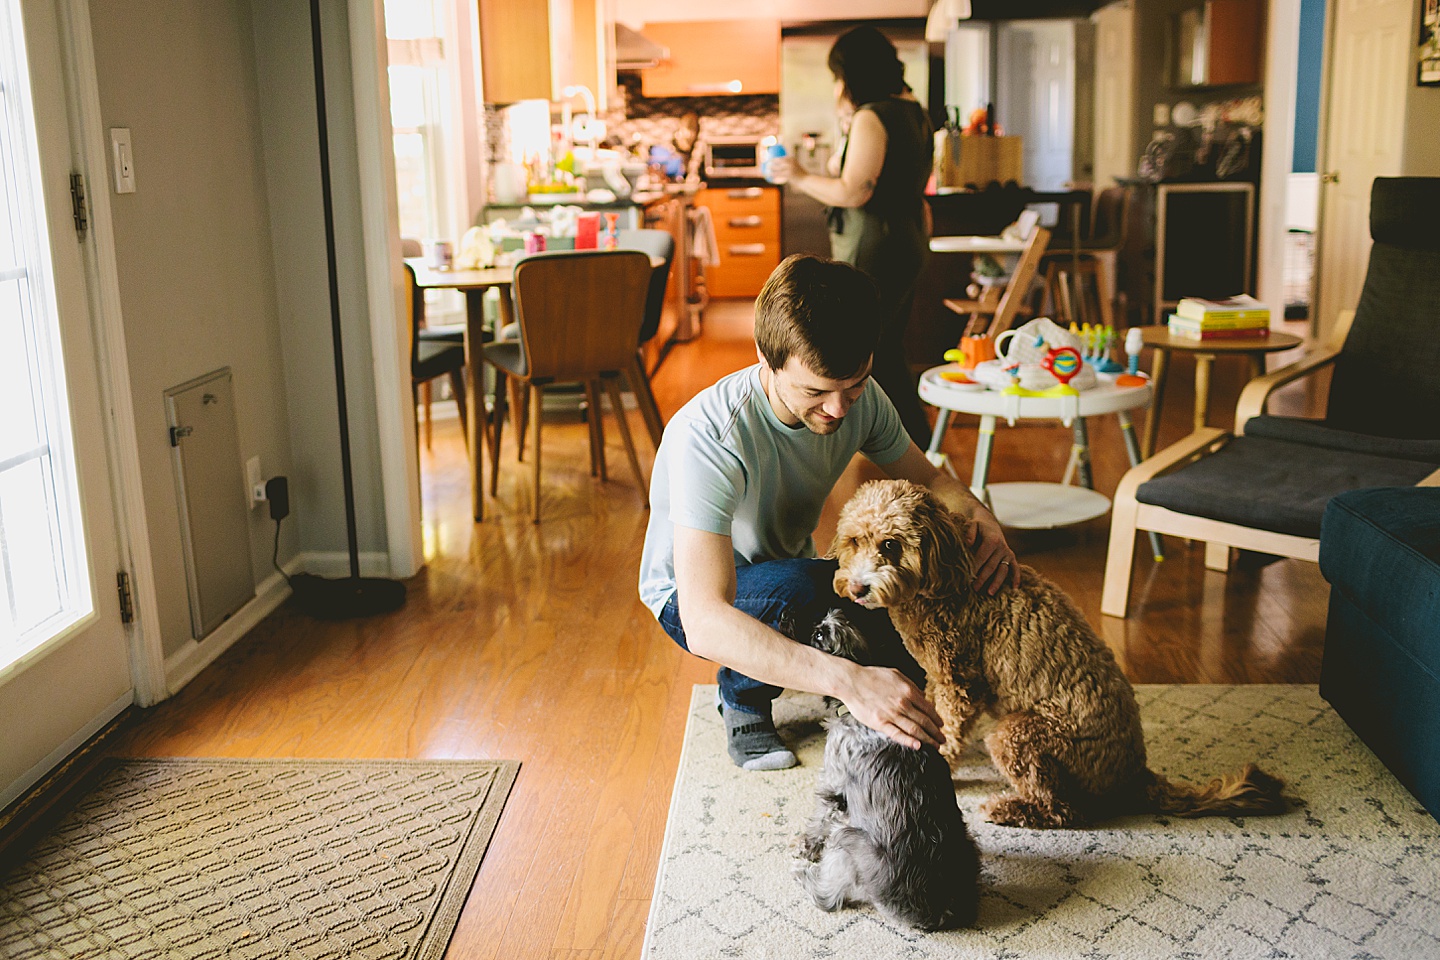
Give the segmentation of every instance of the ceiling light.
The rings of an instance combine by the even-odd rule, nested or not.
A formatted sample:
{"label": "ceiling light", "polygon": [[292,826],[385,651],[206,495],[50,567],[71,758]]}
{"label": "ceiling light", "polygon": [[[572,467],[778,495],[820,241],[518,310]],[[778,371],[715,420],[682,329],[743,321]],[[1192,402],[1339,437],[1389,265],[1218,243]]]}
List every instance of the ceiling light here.
{"label": "ceiling light", "polygon": [[970,19],[972,15],[971,0],[936,0],[927,17],[925,35],[927,41],[936,42],[944,42],[949,31],[954,28],[958,21]]}

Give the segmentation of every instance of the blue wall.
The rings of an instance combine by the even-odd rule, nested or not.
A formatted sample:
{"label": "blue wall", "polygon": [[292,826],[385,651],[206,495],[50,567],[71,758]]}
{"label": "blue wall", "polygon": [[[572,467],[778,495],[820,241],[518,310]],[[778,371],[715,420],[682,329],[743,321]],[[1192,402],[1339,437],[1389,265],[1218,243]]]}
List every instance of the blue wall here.
{"label": "blue wall", "polygon": [[1301,0],[1299,47],[1299,66],[1297,76],[1296,111],[1292,160],[1292,172],[1311,173],[1316,171],[1317,139],[1320,102],[1321,68],[1324,52],[1325,0]]}

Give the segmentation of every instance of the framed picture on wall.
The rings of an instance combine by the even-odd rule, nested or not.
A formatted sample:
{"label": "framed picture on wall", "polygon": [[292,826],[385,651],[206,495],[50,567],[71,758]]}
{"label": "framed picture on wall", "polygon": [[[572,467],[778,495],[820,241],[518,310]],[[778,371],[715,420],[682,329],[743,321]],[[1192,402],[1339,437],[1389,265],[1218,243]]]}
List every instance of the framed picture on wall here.
{"label": "framed picture on wall", "polygon": [[1417,73],[1417,85],[1440,85],[1440,0],[1423,0],[1421,5],[1420,42],[1420,49]]}

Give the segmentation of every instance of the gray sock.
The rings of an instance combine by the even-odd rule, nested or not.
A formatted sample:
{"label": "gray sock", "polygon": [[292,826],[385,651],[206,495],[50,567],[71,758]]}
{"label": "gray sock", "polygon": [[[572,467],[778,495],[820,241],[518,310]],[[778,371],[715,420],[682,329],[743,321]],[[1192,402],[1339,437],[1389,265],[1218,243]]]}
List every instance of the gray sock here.
{"label": "gray sock", "polygon": [[733,763],[748,771],[768,771],[786,769],[798,765],[797,757],[780,739],[770,716],[747,712],[723,706],[721,711],[726,727],[728,751]]}

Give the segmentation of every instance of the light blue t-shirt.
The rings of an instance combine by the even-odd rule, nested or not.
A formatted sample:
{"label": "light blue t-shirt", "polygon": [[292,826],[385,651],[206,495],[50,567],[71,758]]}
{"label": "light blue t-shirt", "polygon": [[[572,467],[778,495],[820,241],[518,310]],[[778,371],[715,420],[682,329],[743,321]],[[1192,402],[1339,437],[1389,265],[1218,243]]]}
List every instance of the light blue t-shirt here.
{"label": "light blue t-shirt", "polygon": [[736,567],[769,560],[816,556],[812,536],[826,499],[857,451],[882,466],[901,458],[911,443],[891,402],[871,378],[835,433],[821,436],[801,425],[787,426],[774,413],[761,383],[759,363],[722,379],[687,403],[667,425],[655,460],[650,493],[651,513],[642,556],[639,587],[642,601],[658,617],[676,589],[673,564],[674,526],[678,525],[732,537]]}

